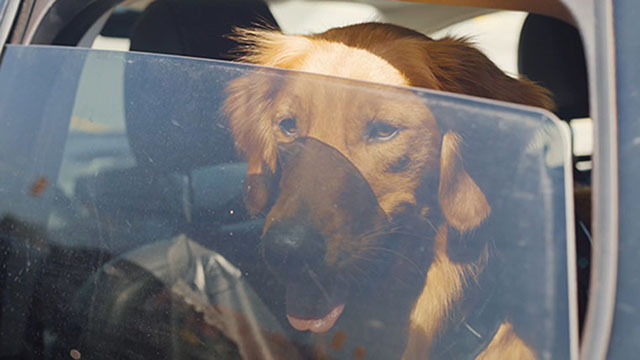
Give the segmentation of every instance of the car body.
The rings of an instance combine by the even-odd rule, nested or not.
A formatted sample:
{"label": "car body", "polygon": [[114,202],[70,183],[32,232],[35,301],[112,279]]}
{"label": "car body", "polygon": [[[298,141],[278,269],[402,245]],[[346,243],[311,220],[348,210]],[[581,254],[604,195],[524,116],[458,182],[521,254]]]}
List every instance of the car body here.
{"label": "car body", "polygon": [[[0,260],[6,272],[0,281],[2,300],[0,316],[0,356],[8,358],[54,358],[67,355],[77,359],[83,350],[69,345],[80,326],[83,336],[103,337],[102,326],[68,321],[68,317],[112,324],[113,334],[136,334],[126,346],[120,337],[92,345],[105,356],[117,357],[119,349],[140,347],[140,356],[162,350],[165,356],[202,358],[215,348],[220,356],[237,357],[237,347],[205,343],[190,322],[197,317],[186,308],[173,308],[174,319],[157,315],[173,306],[158,300],[167,296],[161,285],[180,290],[189,305],[197,304],[200,298],[175,279],[181,279],[212,297],[206,301],[242,310],[243,301],[265,304],[270,310],[279,306],[274,294],[261,292],[257,284],[272,285],[263,268],[254,268],[256,242],[235,243],[234,239],[259,239],[261,223],[243,211],[241,185],[246,165],[236,157],[220,107],[226,82],[253,70],[245,65],[167,55],[87,50],[99,33],[123,31],[125,39],[144,5],[115,8],[121,1],[37,0],[0,0],[0,235],[3,251]],[[640,54],[636,20],[640,7],[635,1],[523,0],[432,0],[429,5],[376,1],[370,3],[384,20],[399,22],[430,32],[465,19],[503,9],[547,15],[575,25],[582,40],[586,64],[589,112],[594,124],[593,169],[591,173],[593,246],[588,307],[578,351],[574,264],[573,204],[568,129],[552,114],[506,104],[412,89],[456,128],[455,111],[477,112],[475,122],[504,129],[510,116],[520,120],[504,137],[529,142],[537,131],[548,129],[548,148],[535,155],[543,158],[556,150],[560,160],[547,158],[540,176],[556,180],[540,206],[552,209],[529,215],[542,226],[553,223],[548,248],[538,249],[541,255],[522,255],[536,269],[543,267],[551,288],[542,292],[546,308],[523,302],[523,312],[531,319],[543,312],[540,341],[542,353],[555,358],[614,359],[632,357],[640,348],[634,336],[640,332],[638,262],[640,229],[636,217],[640,211],[639,170]],[[146,290],[134,293],[121,314],[94,309],[118,302],[117,294],[139,285]],[[167,338],[155,335],[154,323],[183,330],[175,347],[165,347]],[[508,160],[497,164],[494,174],[520,169],[518,180],[528,178],[534,166],[522,160],[507,168]],[[380,350],[368,344],[381,358],[397,354],[403,340],[390,337]],[[236,285],[246,297],[219,298],[214,291],[227,282]],[[268,311],[258,317],[262,326],[277,328],[281,325]],[[207,264],[208,271],[225,276],[212,278],[199,274],[193,263]],[[509,152],[510,141],[477,153]],[[350,83],[353,93],[366,92],[367,84]],[[479,144],[491,144],[488,130],[475,141]],[[287,76],[269,68],[262,77]],[[190,238],[217,238],[203,246]],[[521,191],[539,195],[533,189],[515,187],[511,195]],[[139,303],[158,302],[155,313]],[[399,96],[399,89],[385,89],[387,97]],[[527,128],[535,116],[544,119],[539,125]],[[109,282],[113,273],[122,273],[121,282]],[[124,329],[116,320],[126,321],[129,315],[133,320]],[[165,119],[150,127],[149,117]],[[540,289],[532,279],[527,291]],[[332,83],[328,79],[316,78],[318,84]],[[295,339],[308,346],[311,339]],[[136,336],[152,338],[138,343]],[[242,281],[243,272],[253,272]],[[185,94],[174,89],[190,89]],[[128,119],[147,119],[137,123]]]}

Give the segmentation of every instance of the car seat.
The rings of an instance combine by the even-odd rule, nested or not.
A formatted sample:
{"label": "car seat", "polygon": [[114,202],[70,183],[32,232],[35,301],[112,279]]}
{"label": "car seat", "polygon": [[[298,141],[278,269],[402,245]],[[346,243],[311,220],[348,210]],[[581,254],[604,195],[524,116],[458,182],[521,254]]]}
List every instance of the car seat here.
{"label": "car seat", "polygon": [[[159,72],[157,67],[150,68],[148,61],[131,61],[125,67],[124,99],[126,134],[129,148],[136,165],[125,169],[112,170],[78,179],[76,186],[76,198],[101,212],[99,218],[108,219],[127,226],[112,226],[115,232],[113,238],[105,239],[105,246],[117,254],[158,238],[165,238],[183,229],[184,224],[191,221],[203,212],[226,204],[220,202],[241,200],[241,181],[244,177],[244,169],[241,164],[226,166],[223,171],[216,171],[215,165],[228,163],[236,158],[233,142],[220,110],[224,84],[208,84],[204,89],[194,89],[198,74],[176,74]],[[274,26],[275,20],[262,0],[244,0],[229,2],[214,0],[159,0],[150,4],[139,16],[131,31],[131,50],[214,59],[228,59],[234,44],[225,35],[231,33],[233,26],[249,26],[258,22],[265,22]],[[234,218],[241,219],[244,213],[242,204],[235,204]],[[229,213],[216,212],[228,221]]]}
{"label": "car seat", "polygon": [[[571,25],[557,19],[535,14],[529,14],[522,27],[518,51],[518,65],[520,73],[550,90],[556,105],[555,114],[564,121],[590,117],[587,69],[583,44],[578,30]],[[590,171],[581,171],[575,166],[578,162],[591,160],[591,156],[573,156],[573,172],[575,191],[576,231],[577,260],[578,266],[579,316],[581,325],[585,315],[590,273],[591,244],[590,231],[591,225],[590,182]]]}
{"label": "car seat", "polygon": [[[576,28],[562,21],[541,15],[531,14],[526,18],[521,31],[518,53],[518,62],[519,72],[531,80],[543,86],[551,91],[556,105],[555,114],[562,120],[569,121],[573,119],[589,117],[589,101],[588,82],[584,49],[580,35]],[[590,172],[580,172],[574,169],[574,180],[589,185]],[[575,158],[573,162],[588,160],[585,158]]]}

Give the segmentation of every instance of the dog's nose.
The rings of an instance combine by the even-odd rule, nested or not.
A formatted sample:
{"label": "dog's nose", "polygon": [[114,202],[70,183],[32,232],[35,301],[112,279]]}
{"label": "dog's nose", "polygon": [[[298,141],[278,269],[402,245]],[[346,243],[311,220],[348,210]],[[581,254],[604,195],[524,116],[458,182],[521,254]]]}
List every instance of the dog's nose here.
{"label": "dog's nose", "polygon": [[303,224],[295,221],[285,221],[272,224],[263,236],[263,252],[265,260],[270,266],[275,271],[282,277],[286,279],[293,279],[299,277],[302,273],[306,273],[305,269],[317,270],[322,268],[324,257],[326,253],[326,243],[323,236],[315,226]]}

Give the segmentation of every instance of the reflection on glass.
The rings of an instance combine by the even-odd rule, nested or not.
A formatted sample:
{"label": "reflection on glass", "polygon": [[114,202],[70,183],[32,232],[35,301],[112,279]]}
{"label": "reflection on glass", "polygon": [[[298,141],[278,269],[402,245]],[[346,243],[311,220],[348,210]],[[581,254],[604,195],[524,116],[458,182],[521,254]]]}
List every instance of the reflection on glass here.
{"label": "reflection on glass", "polygon": [[[2,357],[28,352],[38,358],[173,359],[238,358],[424,358],[459,358],[480,355],[497,338],[509,334],[523,350],[538,357],[569,358],[575,333],[567,245],[573,240],[567,231],[565,181],[568,153],[566,130],[542,113],[515,106],[448,95],[212,61],[152,55],[55,48],[8,47],[1,71],[0,107],[6,119],[0,125],[0,193],[0,256],[7,272],[2,281],[2,329],[14,329],[0,338]],[[42,69],[46,76],[26,69]]]}

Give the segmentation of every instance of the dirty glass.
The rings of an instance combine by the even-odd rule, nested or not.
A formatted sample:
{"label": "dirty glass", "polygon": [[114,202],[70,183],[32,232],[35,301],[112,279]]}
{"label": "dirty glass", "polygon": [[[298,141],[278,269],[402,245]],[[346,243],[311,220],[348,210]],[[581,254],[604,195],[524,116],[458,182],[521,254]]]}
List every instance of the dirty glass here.
{"label": "dirty glass", "polygon": [[0,356],[55,359],[339,358],[471,358],[488,352],[499,338],[538,358],[566,359],[576,357],[575,281],[570,211],[568,130],[547,113],[530,108],[419,89],[397,88],[254,66],[179,57],[64,48],[8,46],[0,70],[0,215],[1,279]]}

